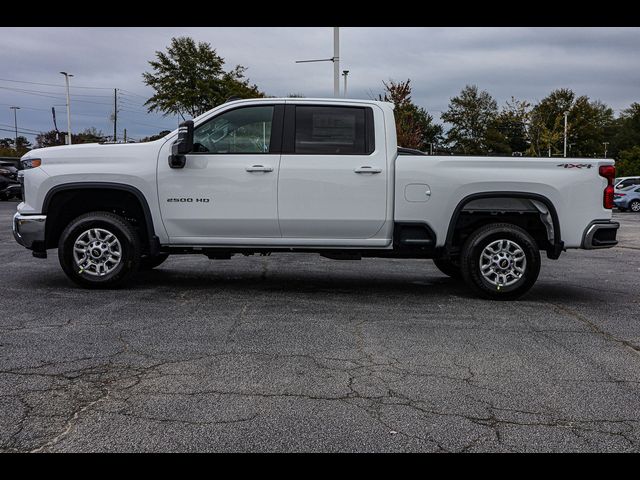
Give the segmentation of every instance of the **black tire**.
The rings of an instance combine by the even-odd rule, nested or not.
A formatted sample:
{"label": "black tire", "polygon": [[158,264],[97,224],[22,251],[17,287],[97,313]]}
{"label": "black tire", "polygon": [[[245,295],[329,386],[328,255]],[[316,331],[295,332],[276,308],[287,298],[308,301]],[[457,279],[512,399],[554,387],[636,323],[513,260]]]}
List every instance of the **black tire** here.
{"label": "black tire", "polygon": [[[539,249],[534,239],[523,229],[515,225],[507,223],[495,223],[481,227],[470,235],[464,243],[460,262],[462,275],[466,283],[481,297],[499,300],[511,300],[519,297],[526,293],[534,284],[539,274],[541,263]],[[493,280],[497,283],[493,283],[483,276],[480,265],[480,256],[487,246],[499,240],[509,240],[523,251],[526,264],[520,278],[516,279],[511,285],[500,284],[497,275]],[[508,282],[514,279],[510,276]]]}
{"label": "black tire", "polygon": [[159,254],[155,256],[145,256],[141,258],[140,267],[139,269],[142,271],[147,271],[152,269],[162,264],[169,256],[169,254]]}
{"label": "black tire", "polygon": [[457,279],[462,279],[462,274],[459,263],[447,258],[439,257],[441,258],[434,258],[432,259],[436,267],[444,274],[452,278]]}
{"label": "black tire", "polygon": [[640,201],[636,200],[634,200],[629,203],[629,208],[632,212],[636,213],[640,213]]}
{"label": "black tire", "polygon": [[[137,231],[125,220],[120,216],[107,212],[92,212],[82,215],[71,221],[61,234],[58,245],[58,257],[63,270],[70,279],[80,286],[87,288],[114,288],[122,285],[139,269],[141,256],[141,243]],[[96,228],[104,230],[115,236],[120,245],[120,260],[112,270],[100,276],[90,273],[90,269],[85,270],[77,263],[74,257],[74,245],[83,233]]]}

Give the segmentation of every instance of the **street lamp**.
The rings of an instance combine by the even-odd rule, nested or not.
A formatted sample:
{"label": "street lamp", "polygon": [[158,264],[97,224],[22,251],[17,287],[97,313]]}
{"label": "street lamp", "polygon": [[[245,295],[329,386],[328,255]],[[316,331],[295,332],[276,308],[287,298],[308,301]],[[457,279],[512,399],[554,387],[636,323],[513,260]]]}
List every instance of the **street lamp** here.
{"label": "street lamp", "polygon": [[66,72],[59,72],[65,76],[66,85],[67,111],[68,132],[67,135],[67,144],[70,145],[72,144],[71,132],[70,107],[70,100],[69,81],[69,77],[73,77],[73,75]]}
{"label": "street lamp", "polygon": [[343,97],[347,98],[347,77],[349,73],[349,70],[343,70],[344,82],[344,88]]}
{"label": "street lamp", "polygon": [[18,136],[17,121],[17,110],[21,108],[17,106],[10,106],[9,108],[14,111],[14,116],[15,136],[15,142],[14,146],[17,154],[18,150],[18,144],[17,140]]}
{"label": "street lamp", "polygon": [[566,159],[567,153],[567,119],[569,112],[565,110],[564,115],[564,156]]}
{"label": "street lamp", "polygon": [[332,58],[324,59],[309,60],[305,60],[295,61],[295,63],[308,63],[315,62],[332,61],[334,64],[334,97],[339,97],[339,35],[339,27],[333,27],[334,41],[334,54]]}

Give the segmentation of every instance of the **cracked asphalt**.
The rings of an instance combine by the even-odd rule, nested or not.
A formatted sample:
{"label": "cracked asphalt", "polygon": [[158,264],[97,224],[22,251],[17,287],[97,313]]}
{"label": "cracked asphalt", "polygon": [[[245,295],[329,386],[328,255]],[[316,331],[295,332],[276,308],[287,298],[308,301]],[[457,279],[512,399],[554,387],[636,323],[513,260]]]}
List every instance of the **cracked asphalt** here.
{"label": "cracked asphalt", "polygon": [[128,290],[87,292],[72,285],[60,270],[55,250],[44,260],[37,259],[13,241],[9,225],[16,203],[0,202],[0,402],[0,452],[166,451],[450,451],[457,452],[640,451],[640,214],[614,214],[622,224],[619,247],[602,251],[570,251],[554,262],[544,258],[540,279],[528,295],[518,302],[492,302],[474,298],[464,286],[442,275],[429,261],[366,259],[360,262],[334,261],[314,255],[286,254],[212,261],[201,255],[173,256],[155,271],[140,274]]}

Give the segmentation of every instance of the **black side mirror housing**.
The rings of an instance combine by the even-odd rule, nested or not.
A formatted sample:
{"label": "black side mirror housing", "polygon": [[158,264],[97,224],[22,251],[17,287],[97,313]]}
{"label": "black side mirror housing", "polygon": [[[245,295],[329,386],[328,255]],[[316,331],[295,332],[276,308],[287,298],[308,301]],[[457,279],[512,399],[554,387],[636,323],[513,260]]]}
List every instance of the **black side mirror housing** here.
{"label": "black side mirror housing", "polygon": [[188,120],[179,124],[178,138],[171,148],[171,154],[169,157],[168,161],[170,168],[184,168],[186,161],[185,155],[193,151],[194,125],[193,120]]}

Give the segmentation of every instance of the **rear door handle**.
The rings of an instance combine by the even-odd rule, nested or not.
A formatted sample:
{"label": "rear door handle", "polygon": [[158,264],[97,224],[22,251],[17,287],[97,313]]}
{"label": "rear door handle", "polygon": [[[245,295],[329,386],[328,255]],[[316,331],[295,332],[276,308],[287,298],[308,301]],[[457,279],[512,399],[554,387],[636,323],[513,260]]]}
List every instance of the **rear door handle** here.
{"label": "rear door handle", "polygon": [[382,169],[378,168],[374,168],[370,166],[362,166],[354,170],[354,172],[360,174],[365,173],[374,174],[381,173]]}
{"label": "rear door handle", "polygon": [[248,172],[272,172],[274,168],[270,167],[266,167],[262,165],[254,165],[246,168],[245,170]]}

